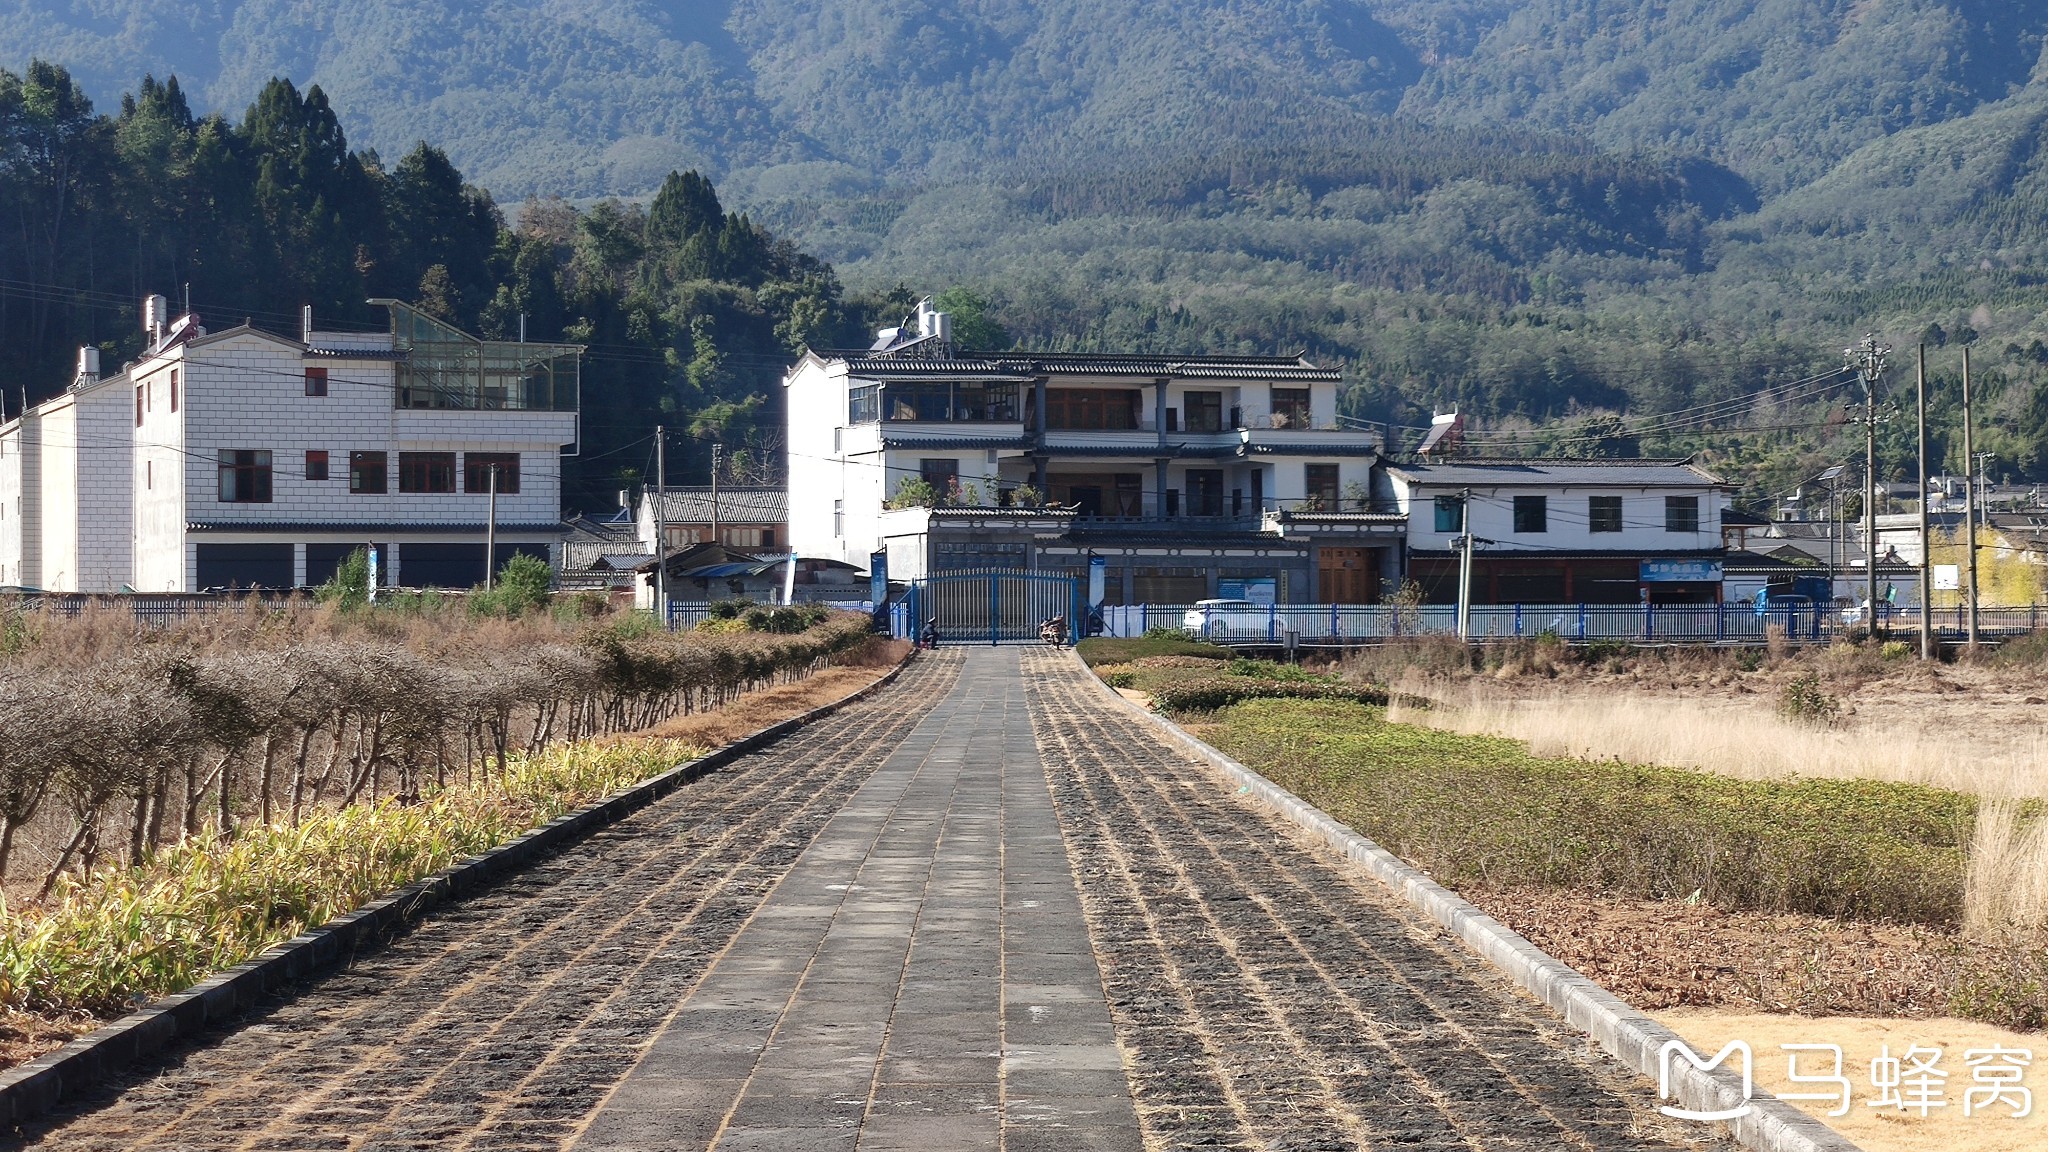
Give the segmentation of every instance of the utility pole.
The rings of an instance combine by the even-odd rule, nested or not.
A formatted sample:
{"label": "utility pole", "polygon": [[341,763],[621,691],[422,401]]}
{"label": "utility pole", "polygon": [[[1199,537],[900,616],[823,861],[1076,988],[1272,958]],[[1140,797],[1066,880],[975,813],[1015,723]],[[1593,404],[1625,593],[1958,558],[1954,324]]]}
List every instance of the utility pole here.
{"label": "utility pole", "polygon": [[1971,382],[1970,349],[1966,346],[1963,351],[1962,398],[1966,495],[1965,522],[1967,582],[1965,592],[1967,608],[1967,641],[1974,652],[1979,640],[1977,541],[1977,503],[1971,476],[1971,465],[1974,459],[1973,420]]}
{"label": "utility pole", "polygon": [[490,591],[494,585],[495,551],[495,520],[498,468],[495,463],[488,467],[488,485],[486,547],[486,570],[484,583],[486,591]]}
{"label": "utility pole", "polygon": [[1916,381],[1917,385],[1917,438],[1919,493],[1918,523],[1920,548],[1919,576],[1919,624],[1921,656],[1924,662],[1934,659],[1931,617],[1931,545],[1928,487],[1928,452],[1926,370],[1925,347],[1923,342],[1918,348]]}
{"label": "utility pole", "polygon": [[1892,349],[1889,345],[1879,344],[1874,334],[1868,334],[1861,344],[1845,349],[1845,367],[1857,373],[1864,390],[1864,423],[1866,431],[1866,457],[1863,517],[1864,523],[1866,562],[1866,599],[1869,615],[1865,622],[1868,633],[1876,636],[1877,605],[1876,580],[1875,492],[1876,488],[1875,428],[1877,420],[1876,391],[1886,369]]}
{"label": "utility pole", "polygon": [[711,481],[710,485],[711,507],[711,541],[715,544],[722,544],[721,533],[721,521],[719,505],[719,477],[722,461],[722,443],[714,442],[712,446]]}
{"label": "utility pole", "polygon": [[1471,491],[1468,487],[1460,492],[1462,533],[1457,621],[1457,631],[1461,640],[1470,640],[1470,620],[1473,542],[1471,519]]}
{"label": "utility pole", "polygon": [[657,425],[655,439],[656,476],[652,518],[654,531],[655,572],[654,579],[655,609],[658,621],[665,630],[668,625],[668,611],[665,574],[666,560],[665,519],[665,440],[664,427]]}

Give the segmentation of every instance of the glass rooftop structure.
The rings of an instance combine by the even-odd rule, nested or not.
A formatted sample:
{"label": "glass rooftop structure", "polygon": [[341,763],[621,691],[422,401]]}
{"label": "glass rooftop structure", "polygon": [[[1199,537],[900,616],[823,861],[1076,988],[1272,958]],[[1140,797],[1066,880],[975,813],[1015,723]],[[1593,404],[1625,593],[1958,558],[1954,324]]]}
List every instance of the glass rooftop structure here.
{"label": "glass rooftop structure", "polygon": [[372,299],[369,303],[385,306],[390,311],[394,351],[405,354],[397,366],[396,407],[416,409],[491,410],[576,412],[580,398],[580,345],[481,340],[395,299]]}

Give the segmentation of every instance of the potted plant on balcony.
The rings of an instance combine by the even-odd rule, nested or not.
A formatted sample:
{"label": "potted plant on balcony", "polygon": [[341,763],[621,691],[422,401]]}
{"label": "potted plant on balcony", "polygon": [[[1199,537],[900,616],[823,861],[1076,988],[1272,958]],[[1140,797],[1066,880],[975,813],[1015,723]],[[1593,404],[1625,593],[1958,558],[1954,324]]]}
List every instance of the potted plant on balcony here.
{"label": "potted plant on balcony", "polygon": [[894,493],[886,503],[889,509],[900,509],[916,507],[935,507],[939,502],[938,494],[932,485],[921,477],[905,477],[898,485]]}

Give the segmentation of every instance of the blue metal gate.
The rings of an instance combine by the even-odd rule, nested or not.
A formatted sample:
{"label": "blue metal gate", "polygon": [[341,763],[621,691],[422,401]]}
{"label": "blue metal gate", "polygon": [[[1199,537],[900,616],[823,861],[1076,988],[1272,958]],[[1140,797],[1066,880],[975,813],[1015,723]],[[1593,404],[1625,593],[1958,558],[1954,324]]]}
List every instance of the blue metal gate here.
{"label": "blue metal gate", "polygon": [[905,596],[906,616],[912,635],[921,634],[927,622],[934,622],[941,644],[975,643],[1038,642],[1042,623],[1057,616],[1065,621],[1067,643],[1078,638],[1085,619],[1084,581],[1076,577],[1054,573],[1009,569],[977,569],[943,573],[912,582]]}

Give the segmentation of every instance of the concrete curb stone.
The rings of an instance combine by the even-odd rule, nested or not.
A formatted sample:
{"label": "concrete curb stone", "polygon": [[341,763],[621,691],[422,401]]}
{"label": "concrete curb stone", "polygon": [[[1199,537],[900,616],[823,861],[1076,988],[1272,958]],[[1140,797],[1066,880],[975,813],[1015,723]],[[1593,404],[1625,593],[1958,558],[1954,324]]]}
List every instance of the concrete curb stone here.
{"label": "concrete curb stone", "polygon": [[178,992],[162,998],[34,1060],[0,1073],[0,1125],[12,1128],[55,1109],[61,1101],[115,1075],[125,1066],[238,1016],[275,990],[322,970],[352,961],[356,954],[387,941],[434,906],[479,892],[552,850],[559,849],[654,802],[745,755],[754,752],[885,688],[917,656],[914,652],[874,682],[842,698],[755,732],[728,746],[668,770],[344,914]]}
{"label": "concrete curb stone", "polygon": [[[1090,671],[1075,653],[1072,658],[1111,701],[1158,730],[1168,740],[1218,770],[1232,784],[1367,869],[1372,875],[1586,1034],[1627,1067],[1654,1080],[1660,1078],[1663,1046],[1681,1040],[1675,1033],[1519,935],[1412,866],[1319,809],[1200,740],[1170,720],[1122,696]],[[1759,1152],[1861,1152],[1857,1145],[1812,1117],[1758,1089],[1748,1096],[1748,1112],[1727,1124],[1737,1142]],[[1742,1078],[1724,1067],[1704,1071],[1675,1055],[1669,1075],[1679,1105],[1695,1112],[1731,1112],[1745,1103]]]}

